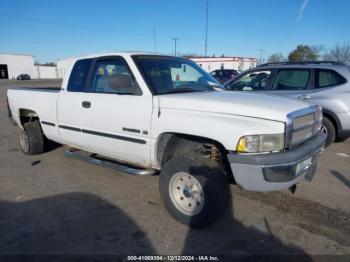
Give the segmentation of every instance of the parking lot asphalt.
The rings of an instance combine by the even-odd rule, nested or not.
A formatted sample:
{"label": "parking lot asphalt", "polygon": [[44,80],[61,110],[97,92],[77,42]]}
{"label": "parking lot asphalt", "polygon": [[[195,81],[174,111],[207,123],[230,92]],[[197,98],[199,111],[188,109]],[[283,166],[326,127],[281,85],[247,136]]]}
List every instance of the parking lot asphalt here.
{"label": "parking lot asphalt", "polygon": [[327,148],[321,157],[316,175],[311,183],[307,182],[300,184],[293,196],[288,190],[270,193],[257,193],[244,191],[231,184],[231,200],[230,208],[222,219],[207,229],[199,230],[190,229],[171,218],[162,205],[158,191],[158,176],[144,177],[137,177],[69,158],[64,155],[64,148],[59,146],[41,155],[27,156],[21,153],[19,142],[20,129],[11,125],[7,118],[6,105],[6,90],[11,87],[35,87],[58,86],[61,82],[53,80],[10,81],[3,79],[0,83],[0,255],[9,254],[135,254],[152,255],[209,254],[213,255],[288,254],[321,255],[350,254],[350,140],[334,144]]}

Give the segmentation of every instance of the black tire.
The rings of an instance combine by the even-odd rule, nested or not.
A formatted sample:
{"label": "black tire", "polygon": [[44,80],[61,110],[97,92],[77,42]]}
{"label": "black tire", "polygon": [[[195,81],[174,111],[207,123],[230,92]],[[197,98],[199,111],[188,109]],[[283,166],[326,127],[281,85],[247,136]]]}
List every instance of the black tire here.
{"label": "black tire", "polygon": [[23,128],[20,139],[21,148],[23,153],[29,155],[33,155],[40,154],[44,152],[44,138],[42,130],[39,121],[38,122],[37,120],[32,122],[26,123],[23,126],[24,130]]}
{"label": "black tire", "polygon": [[334,142],[336,138],[336,130],[334,125],[331,120],[330,121],[327,117],[323,117],[323,121],[324,131],[327,135],[326,146],[327,147],[333,143],[335,143]]}
{"label": "black tire", "polygon": [[[169,213],[177,220],[193,228],[202,228],[208,226],[220,218],[223,214],[229,201],[229,186],[227,177],[224,170],[215,162],[200,156],[198,157],[175,157],[168,160],[162,168],[159,180],[159,188],[162,201]],[[170,185],[171,181],[182,172],[189,174],[199,182],[203,193],[203,203],[198,214],[190,215],[186,214],[180,210],[172,199]],[[178,187],[180,194],[184,194],[185,190],[181,189]],[[191,199],[190,197],[184,195],[186,200]]]}

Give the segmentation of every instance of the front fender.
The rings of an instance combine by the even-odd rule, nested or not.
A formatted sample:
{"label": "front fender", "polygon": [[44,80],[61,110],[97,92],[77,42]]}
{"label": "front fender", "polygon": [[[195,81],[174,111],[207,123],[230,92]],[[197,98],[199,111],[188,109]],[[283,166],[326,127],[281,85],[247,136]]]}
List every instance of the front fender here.
{"label": "front fender", "polygon": [[260,134],[279,134],[285,132],[285,123],[277,121],[273,121],[259,118],[255,118],[228,114],[202,112],[186,110],[163,109],[159,117],[155,116],[152,120],[152,131],[151,135],[153,141],[157,141],[157,138],[163,133],[176,133],[188,135],[198,136],[214,140],[223,145],[226,150],[235,151],[237,143],[242,136]]}

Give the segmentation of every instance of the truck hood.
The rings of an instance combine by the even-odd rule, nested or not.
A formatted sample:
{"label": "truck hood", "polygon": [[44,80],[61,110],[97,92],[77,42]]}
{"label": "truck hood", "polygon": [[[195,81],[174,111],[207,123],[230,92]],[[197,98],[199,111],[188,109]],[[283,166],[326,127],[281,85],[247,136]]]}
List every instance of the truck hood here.
{"label": "truck hood", "polygon": [[288,113],[310,106],[308,104],[296,100],[270,95],[228,91],[214,92],[203,92],[187,93],[163,95],[159,96],[160,109],[165,109],[186,110],[227,114],[251,117],[286,122],[286,117]]}

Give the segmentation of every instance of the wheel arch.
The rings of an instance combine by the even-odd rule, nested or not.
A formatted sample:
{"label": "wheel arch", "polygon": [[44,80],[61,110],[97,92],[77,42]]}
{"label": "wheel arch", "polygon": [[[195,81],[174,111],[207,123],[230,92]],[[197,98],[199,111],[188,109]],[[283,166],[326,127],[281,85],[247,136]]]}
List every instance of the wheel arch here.
{"label": "wheel arch", "polygon": [[332,112],[326,109],[323,109],[323,116],[329,119],[333,124],[335,128],[336,134],[336,136],[338,136],[338,132],[341,128],[341,124],[339,118]]}
{"label": "wheel arch", "polygon": [[218,162],[223,165],[224,169],[232,176],[231,168],[229,168],[227,156],[225,147],[220,142],[210,138],[188,134],[167,132],[159,135],[155,147],[155,154],[157,163],[159,167],[162,167],[166,161],[175,156],[182,156],[192,152],[195,152],[200,154],[204,154],[214,161],[217,157]]}
{"label": "wheel arch", "polygon": [[23,125],[29,122],[31,122],[35,120],[39,120],[39,118],[38,114],[34,111],[29,109],[28,109],[23,108],[19,109],[19,117],[21,126],[23,127]]}

